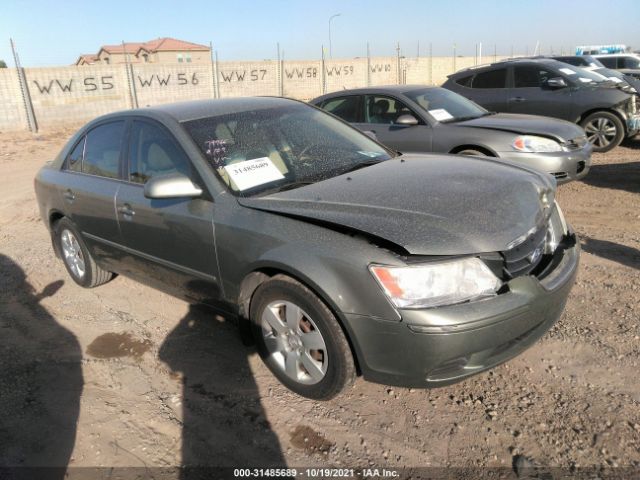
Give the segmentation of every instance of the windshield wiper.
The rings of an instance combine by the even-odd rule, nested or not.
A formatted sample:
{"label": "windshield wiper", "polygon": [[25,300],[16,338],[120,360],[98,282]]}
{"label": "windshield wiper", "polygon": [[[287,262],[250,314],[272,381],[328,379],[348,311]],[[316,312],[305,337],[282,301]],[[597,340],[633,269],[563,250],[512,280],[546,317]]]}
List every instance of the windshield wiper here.
{"label": "windshield wiper", "polygon": [[275,189],[270,189],[269,193],[274,193],[281,192],[289,190],[316,183],[317,182],[311,181],[295,181],[293,182],[287,183],[280,186],[273,188]]}
{"label": "windshield wiper", "polygon": [[377,164],[382,162],[386,160],[368,160],[370,161],[361,162],[354,165],[353,165],[340,173],[344,174],[348,173],[376,164]]}

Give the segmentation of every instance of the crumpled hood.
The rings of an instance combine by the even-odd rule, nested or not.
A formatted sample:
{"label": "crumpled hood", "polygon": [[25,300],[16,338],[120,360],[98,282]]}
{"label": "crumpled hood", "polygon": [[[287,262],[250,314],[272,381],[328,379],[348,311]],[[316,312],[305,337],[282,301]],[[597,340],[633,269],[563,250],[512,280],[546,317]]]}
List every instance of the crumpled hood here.
{"label": "crumpled hood", "polygon": [[561,142],[563,142],[585,134],[582,128],[573,123],[567,121],[534,115],[497,113],[474,119],[452,124],[456,126],[467,127],[483,128],[506,131],[521,134],[539,135],[554,138]]}
{"label": "crumpled hood", "polygon": [[512,242],[534,228],[542,225],[548,215],[548,210],[543,208],[542,195],[546,193],[548,202],[552,205],[555,192],[555,182],[550,176],[495,160],[438,154],[406,155],[310,185],[262,197],[238,198],[239,203],[243,206],[361,231],[395,244],[414,255],[453,255],[502,251]]}

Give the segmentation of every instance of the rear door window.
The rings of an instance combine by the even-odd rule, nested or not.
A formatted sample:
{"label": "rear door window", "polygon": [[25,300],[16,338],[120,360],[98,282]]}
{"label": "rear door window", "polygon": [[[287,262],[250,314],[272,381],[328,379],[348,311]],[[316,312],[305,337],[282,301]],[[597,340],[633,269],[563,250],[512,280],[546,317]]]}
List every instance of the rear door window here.
{"label": "rear door window", "polygon": [[506,68],[497,69],[479,73],[475,75],[472,81],[472,88],[477,89],[486,89],[505,88],[506,84],[507,72]]}
{"label": "rear door window", "polygon": [[353,123],[362,122],[360,111],[361,96],[354,95],[350,96],[347,96],[330,99],[324,102],[322,108],[327,111],[339,117],[348,122]]}
{"label": "rear door window", "polygon": [[617,63],[616,57],[601,57],[597,59],[606,67],[615,69],[618,68]]}
{"label": "rear door window", "polygon": [[101,125],[89,131],[86,137],[86,143],[84,153],[84,158],[82,164],[82,172],[108,178],[119,178],[120,164],[120,156],[123,138],[125,121],[117,121]]}

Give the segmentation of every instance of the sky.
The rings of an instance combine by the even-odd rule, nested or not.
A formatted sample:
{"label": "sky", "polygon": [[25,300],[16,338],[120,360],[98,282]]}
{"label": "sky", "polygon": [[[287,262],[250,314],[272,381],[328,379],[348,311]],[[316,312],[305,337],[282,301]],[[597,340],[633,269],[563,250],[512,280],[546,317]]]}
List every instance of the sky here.
{"label": "sky", "polygon": [[640,50],[640,0],[385,0],[325,0],[316,2],[287,0],[153,0],[112,0],[105,2],[66,0],[0,0],[0,59],[14,67],[9,38],[15,41],[22,65],[31,67],[73,64],[81,53],[96,53],[102,44],[144,41],[166,36],[208,45],[212,41],[220,61],[276,59],[278,42],[285,59],[311,59],[320,57],[323,45],[329,56],[329,17],[340,14],[331,21],[331,53],[334,58],[351,58],[366,55],[367,41],[373,56],[395,55],[398,42],[403,56],[428,55],[430,44],[434,55],[451,55],[455,44],[457,55],[474,55],[477,44],[482,43],[483,55],[503,55],[532,53],[538,42],[542,54],[573,52],[576,45],[622,43]]}

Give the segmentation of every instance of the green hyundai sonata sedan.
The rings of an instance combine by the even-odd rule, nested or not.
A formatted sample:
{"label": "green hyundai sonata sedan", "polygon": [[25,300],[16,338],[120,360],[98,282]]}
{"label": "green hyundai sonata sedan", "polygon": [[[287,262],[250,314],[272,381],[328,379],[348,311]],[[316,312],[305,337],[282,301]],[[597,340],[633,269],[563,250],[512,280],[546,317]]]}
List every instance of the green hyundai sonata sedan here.
{"label": "green hyundai sonata sedan", "polygon": [[330,399],[350,385],[358,374],[371,381],[400,386],[435,387],[455,382],[512,358],[540,338],[560,317],[578,268],[579,246],[555,199],[555,181],[548,175],[493,159],[445,155],[398,155],[338,119],[302,102],[279,98],[242,98],[181,103],[108,114],[80,128],[57,157],[38,172],[35,186],[42,219],[51,233],[55,254],[62,259],[72,279],[82,287],[97,287],[121,273],[195,303],[207,304],[237,319],[242,331],[251,332],[265,364],[281,382],[298,394],[315,399]]}

